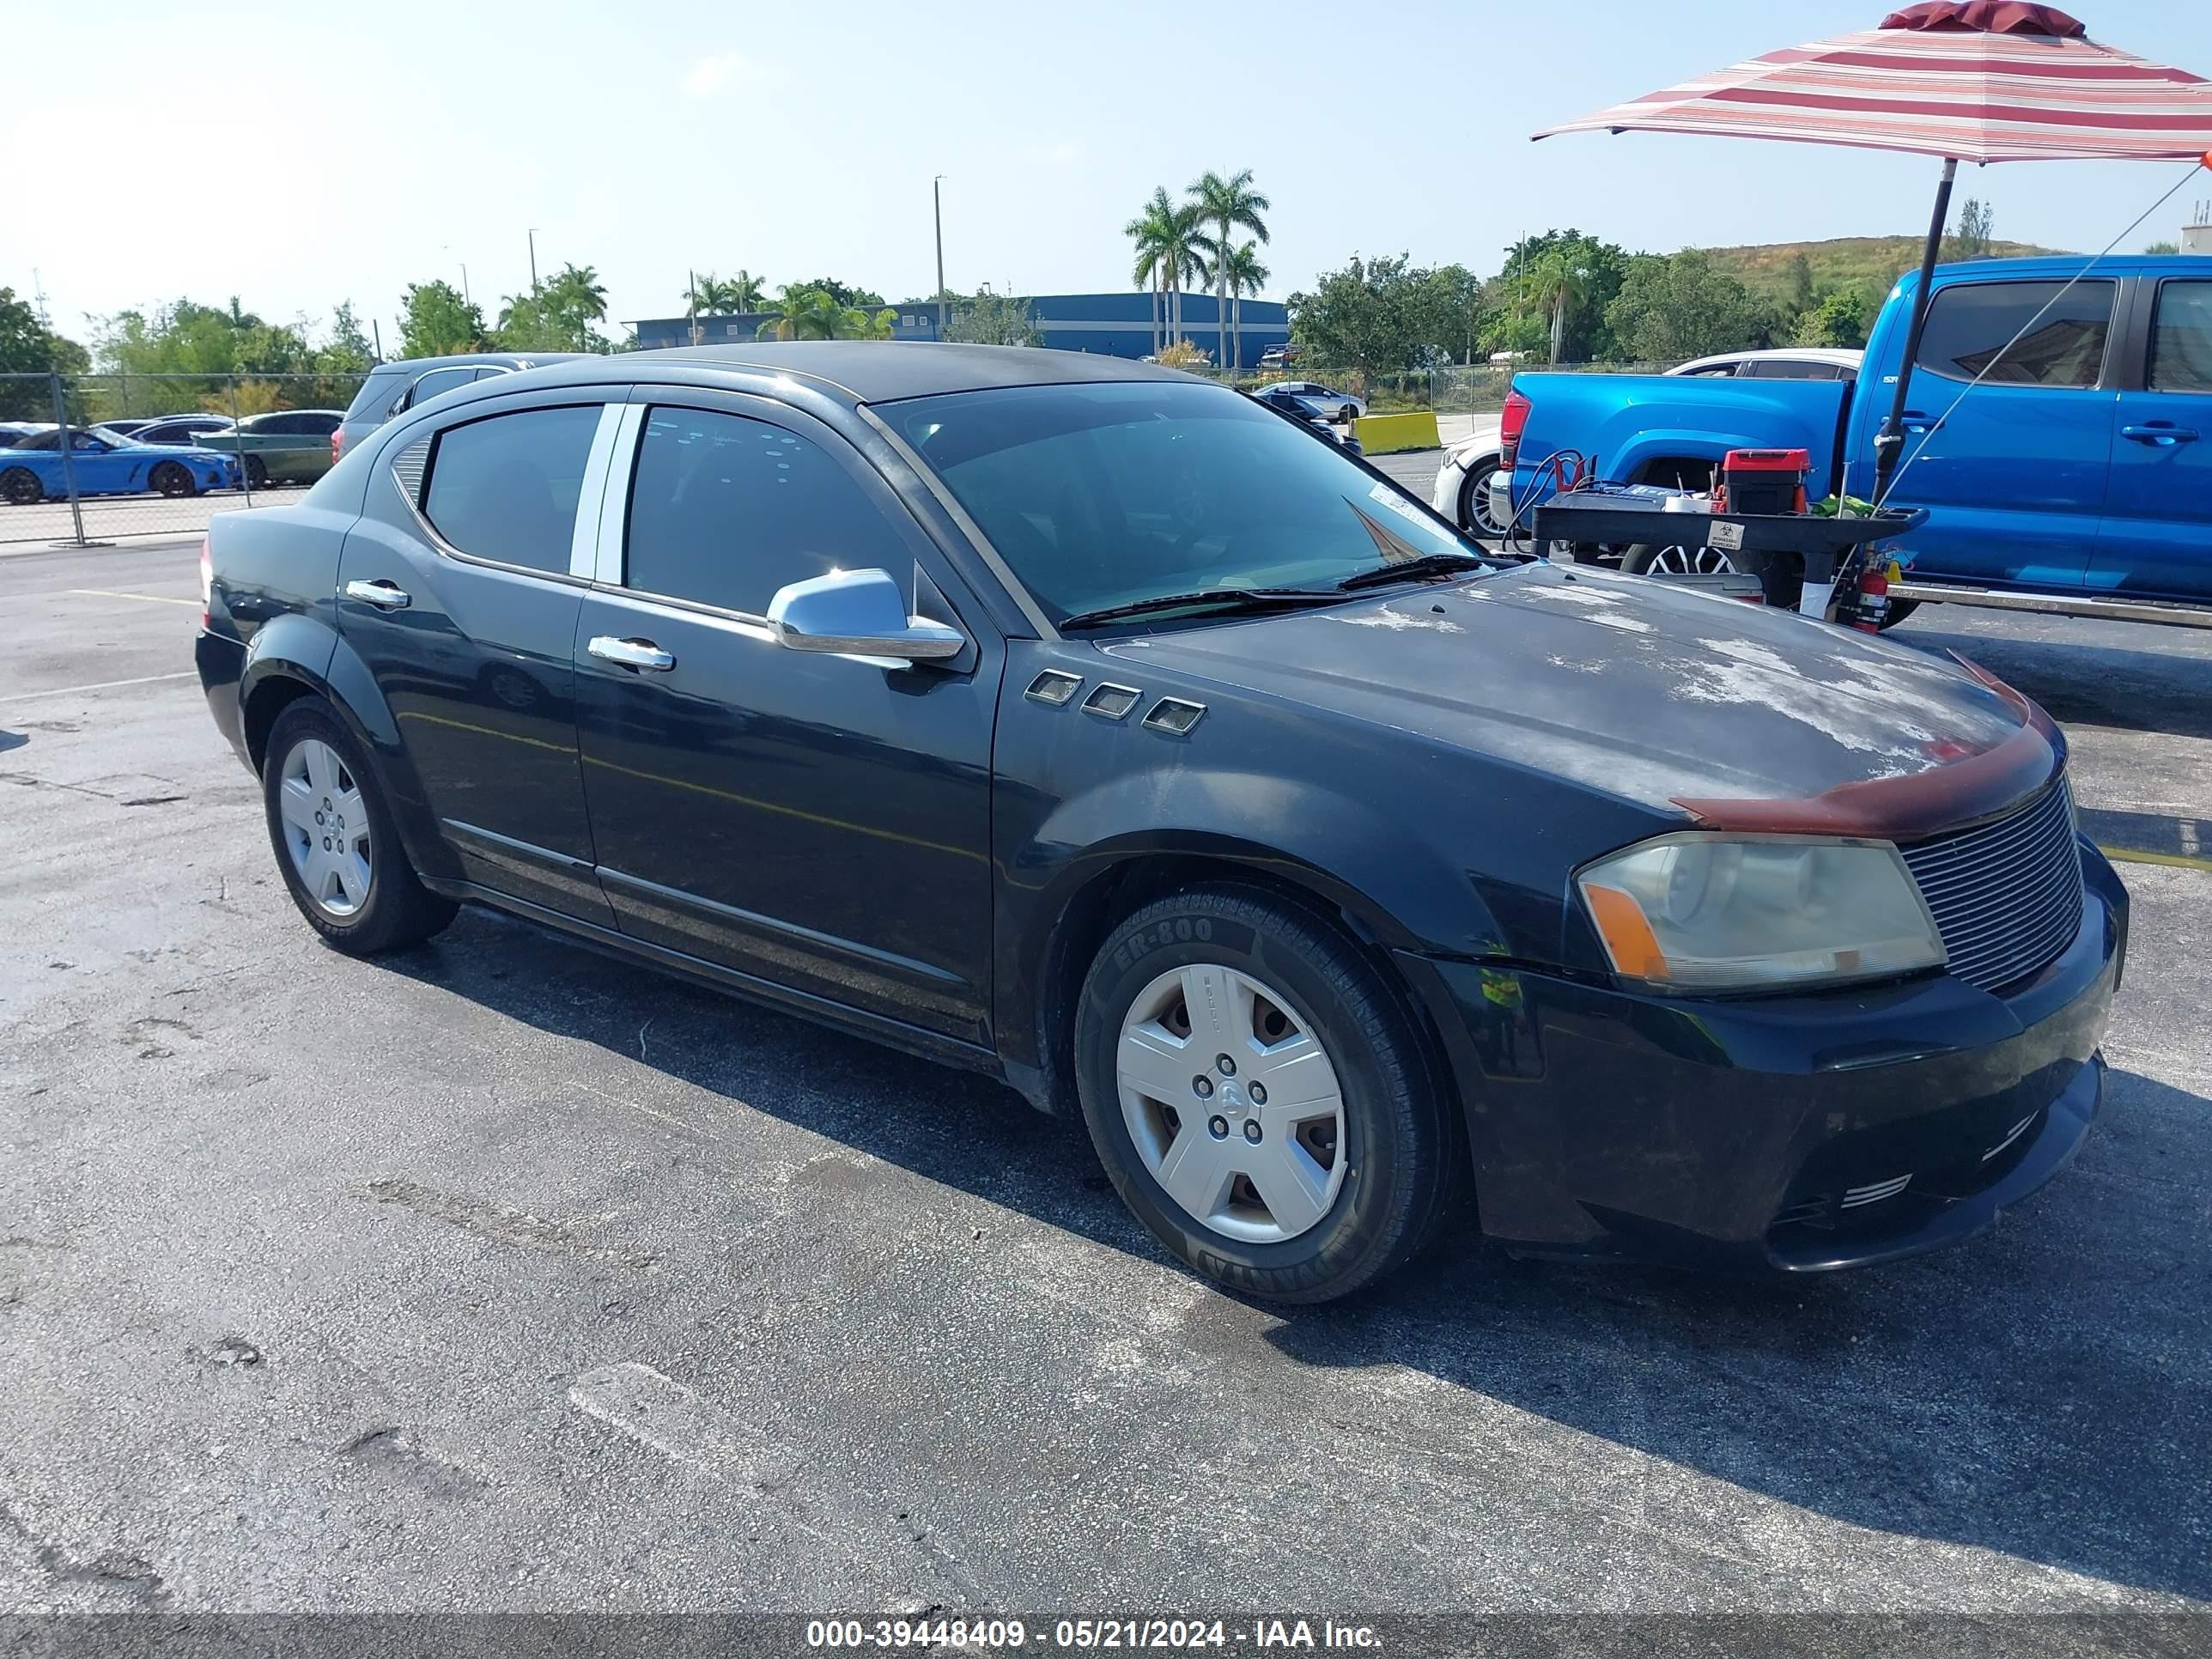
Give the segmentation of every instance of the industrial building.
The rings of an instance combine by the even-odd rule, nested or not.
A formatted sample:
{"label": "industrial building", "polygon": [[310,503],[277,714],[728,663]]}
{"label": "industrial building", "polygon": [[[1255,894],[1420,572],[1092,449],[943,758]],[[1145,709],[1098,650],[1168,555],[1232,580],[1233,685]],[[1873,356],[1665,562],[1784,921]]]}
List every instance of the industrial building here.
{"label": "industrial building", "polygon": [[[1170,336],[1155,331],[1155,296],[1139,290],[1098,294],[1036,295],[1027,298],[1042,347],[1141,359]],[[1254,368],[1267,347],[1288,343],[1287,308],[1281,302],[1248,298],[1231,307],[1235,341],[1231,361]],[[1212,357],[1219,353],[1215,296],[1188,291],[1180,297],[1182,336]],[[751,341],[770,313],[702,315],[696,319],[697,343],[708,344]],[[694,319],[679,317],[630,321],[641,350],[693,343]],[[938,338],[938,310],[933,301],[906,301],[887,307],[897,314],[894,338],[927,341]]]}

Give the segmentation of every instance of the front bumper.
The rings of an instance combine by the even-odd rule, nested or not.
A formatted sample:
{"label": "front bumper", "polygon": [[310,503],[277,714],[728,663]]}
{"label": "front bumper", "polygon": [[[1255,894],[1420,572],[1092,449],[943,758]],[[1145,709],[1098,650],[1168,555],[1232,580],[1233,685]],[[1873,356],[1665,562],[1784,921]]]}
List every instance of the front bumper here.
{"label": "front bumper", "polygon": [[1465,470],[1456,458],[1448,451],[1434,483],[1431,504],[1433,510],[1454,524],[1460,523],[1460,493],[1465,480]]}
{"label": "front bumper", "polygon": [[2049,1180],[2078,1150],[2101,1103],[2103,1064],[2097,1052],[2124,957],[2127,896],[2102,856],[2085,846],[2084,921],[2068,950],[2030,981],[1998,997],[1945,976],[1869,989],[1735,1001],[1662,998],[1516,969],[1401,954],[1441,1032],[1463,1095],[1484,1231],[1517,1253],[1642,1260],[1723,1271],[1805,1273],[1897,1259],[1971,1237]]}

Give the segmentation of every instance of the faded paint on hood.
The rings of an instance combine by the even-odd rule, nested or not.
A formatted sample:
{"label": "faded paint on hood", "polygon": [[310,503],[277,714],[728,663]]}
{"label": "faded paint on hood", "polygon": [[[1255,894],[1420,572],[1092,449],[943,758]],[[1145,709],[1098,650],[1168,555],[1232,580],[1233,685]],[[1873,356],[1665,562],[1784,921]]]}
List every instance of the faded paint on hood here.
{"label": "faded paint on hood", "polygon": [[[1916,835],[1995,811],[2045,783],[2063,758],[2063,740],[2026,698],[1964,667],[1875,637],[1656,580],[1538,562],[1477,580],[1412,586],[1362,604],[1117,641],[1109,653],[1276,696],[1554,775],[1669,815],[1725,825],[1741,803],[1811,803],[1844,788],[1853,811],[1836,833]],[[1912,780],[2002,748],[2005,759],[1898,789],[1865,789],[1887,780]],[[1817,827],[1818,811],[1771,815],[1802,830]]]}

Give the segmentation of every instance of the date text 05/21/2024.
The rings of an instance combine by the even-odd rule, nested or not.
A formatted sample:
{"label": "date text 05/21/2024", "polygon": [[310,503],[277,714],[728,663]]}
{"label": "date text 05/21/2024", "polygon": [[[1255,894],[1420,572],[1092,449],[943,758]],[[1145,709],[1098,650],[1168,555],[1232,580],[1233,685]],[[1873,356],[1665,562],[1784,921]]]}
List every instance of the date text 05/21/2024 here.
{"label": "date text 05/21/2024", "polygon": [[1016,1619],[833,1619],[808,1621],[805,1644],[813,1650],[952,1647],[973,1650],[1020,1650],[1031,1644],[1076,1650],[1191,1650],[1249,1647],[1264,1650],[1372,1650],[1382,1644],[1372,1627],[1328,1620],[1261,1619],[1243,1626],[1218,1619],[1060,1619],[1048,1625]]}

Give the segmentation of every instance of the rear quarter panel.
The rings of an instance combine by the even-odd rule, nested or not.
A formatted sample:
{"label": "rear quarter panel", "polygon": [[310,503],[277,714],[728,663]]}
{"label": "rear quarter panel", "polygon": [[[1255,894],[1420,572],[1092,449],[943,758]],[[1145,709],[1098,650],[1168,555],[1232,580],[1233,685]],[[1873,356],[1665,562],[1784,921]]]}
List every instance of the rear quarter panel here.
{"label": "rear quarter panel", "polygon": [[1519,448],[1516,489],[1530,486],[1545,462],[1556,453],[1572,450],[1595,460],[1598,477],[1608,482],[1638,483],[1651,463],[1675,457],[1718,462],[1730,449],[1741,447],[1803,447],[1809,453],[1813,489],[1823,489],[1838,468],[1839,429],[1850,384],[1837,381],[1757,380],[1690,376],[1539,374],[1516,376],[1515,385],[1532,405]]}

